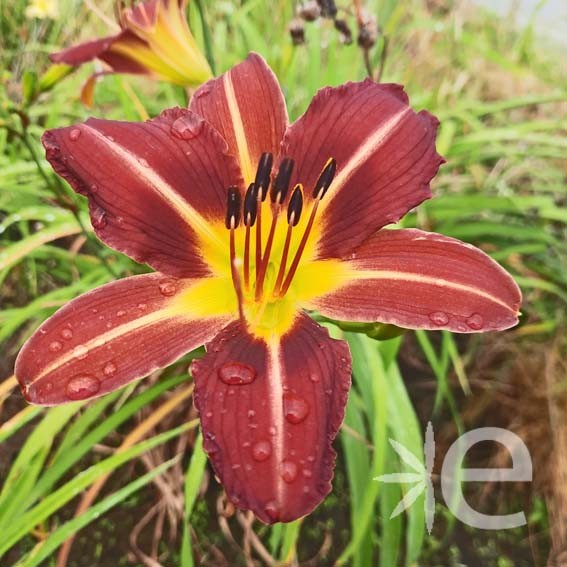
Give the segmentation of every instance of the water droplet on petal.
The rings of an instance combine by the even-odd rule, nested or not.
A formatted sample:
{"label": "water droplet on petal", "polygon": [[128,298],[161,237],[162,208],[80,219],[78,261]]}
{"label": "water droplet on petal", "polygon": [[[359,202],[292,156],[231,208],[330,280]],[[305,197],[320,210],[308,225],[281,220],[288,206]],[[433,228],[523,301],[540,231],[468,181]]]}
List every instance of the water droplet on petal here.
{"label": "water droplet on petal", "polygon": [[125,315],[126,313],[126,311],[124,310],[119,310],[116,312],[116,316],[119,317],[121,317]]}
{"label": "water droplet on petal", "polygon": [[69,134],[69,137],[71,141],[74,141],[78,140],[81,134],[81,130],[77,128],[75,128],[71,130]]}
{"label": "water droplet on petal", "polygon": [[94,206],[91,211],[91,223],[95,229],[103,229],[108,224],[107,214],[104,208],[100,206]]}
{"label": "water droplet on petal", "polygon": [[234,362],[230,362],[222,365],[218,370],[218,375],[222,382],[228,385],[243,385],[252,383],[256,377],[256,373],[255,369],[245,364]]}
{"label": "water droplet on petal", "polygon": [[302,475],[306,478],[311,478],[313,474],[311,470],[306,468],[302,469]]}
{"label": "water droplet on petal", "polygon": [[278,521],[280,516],[278,507],[275,501],[271,501],[266,504],[265,508],[265,512],[272,522],[274,522]]}
{"label": "water droplet on petal", "polygon": [[177,291],[177,283],[173,280],[168,279],[160,281],[159,286],[159,290],[161,294],[167,297],[175,295]]}
{"label": "water droplet on petal", "polygon": [[201,117],[194,113],[188,113],[174,121],[171,127],[171,131],[172,135],[181,140],[189,140],[196,137],[201,131],[203,127],[204,121]]}
{"label": "water droplet on petal", "polygon": [[72,339],[73,335],[73,333],[71,329],[69,328],[65,328],[61,331],[61,335],[63,339],[68,340]]}
{"label": "water droplet on petal", "polygon": [[483,328],[484,322],[483,318],[480,314],[476,313],[473,313],[470,317],[466,319],[466,323],[470,328],[474,330],[479,330]]}
{"label": "water droplet on petal", "polygon": [[74,401],[87,399],[97,394],[100,388],[100,382],[96,377],[88,375],[77,375],[68,381],[65,392],[69,400],[74,400]]}
{"label": "water droplet on petal", "polygon": [[429,314],[429,319],[436,325],[446,325],[449,321],[449,317],[447,313],[441,311],[437,311]]}
{"label": "water droplet on petal", "polygon": [[111,361],[109,361],[104,365],[103,370],[103,374],[108,377],[109,377],[113,376],[116,372],[117,371],[117,367],[115,363]]}
{"label": "water droplet on petal", "polygon": [[138,309],[141,310],[145,310],[147,308],[147,304],[143,303],[139,303],[137,306]]}
{"label": "water droplet on petal", "polygon": [[49,351],[53,352],[57,352],[61,350],[62,348],[62,343],[59,341],[54,341],[50,343],[48,347]]}
{"label": "water droplet on petal", "polygon": [[283,396],[283,404],[285,417],[290,423],[297,424],[303,421],[307,416],[310,410],[308,402],[303,398],[294,394],[288,393]]}
{"label": "water droplet on petal", "polygon": [[90,191],[93,193],[97,193],[99,189],[98,185],[96,184],[91,184],[90,187]]}
{"label": "water droplet on petal", "polygon": [[297,464],[292,461],[286,460],[281,463],[280,473],[283,480],[287,483],[292,483],[297,477],[298,472],[298,468]]}
{"label": "water droplet on petal", "polygon": [[143,166],[144,167],[149,167],[149,164],[147,160],[143,158],[139,157],[138,160],[139,164]]}
{"label": "water droplet on petal", "polygon": [[272,452],[272,446],[269,441],[263,440],[265,441],[260,441],[254,444],[252,448],[252,455],[254,459],[259,462],[264,461],[269,458]]}
{"label": "water droplet on petal", "polygon": [[271,436],[275,436],[277,432],[277,430],[275,426],[270,426],[268,431]]}
{"label": "water droplet on petal", "polygon": [[80,345],[73,349],[73,356],[80,360],[81,360],[85,359],[88,355],[88,350],[85,346],[81,345]]}
{"label": "water droplet on petal", "polygon": [[310,381],[314,383],[316,383],[320,381],[320,379],[319,375],[315,373],[311,373],[309,376]]}
{"label": "water droplet on petal", "polygon": [[211,85],[207,83],[205,83],[197,90],[193,96],[196,99],[200,99],[205,97],[209,95],[212,89]]}
{"label": "water droplet on petal", "polygon": [[247,413],[248,418],[251,419],[256,415],[256,412],[254,410],[250,409]]}

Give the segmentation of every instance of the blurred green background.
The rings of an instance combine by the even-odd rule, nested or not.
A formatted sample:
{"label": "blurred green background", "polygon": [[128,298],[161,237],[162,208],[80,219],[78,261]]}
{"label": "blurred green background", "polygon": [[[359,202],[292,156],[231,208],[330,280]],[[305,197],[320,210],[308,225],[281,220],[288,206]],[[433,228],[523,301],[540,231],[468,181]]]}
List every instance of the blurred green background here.
{"label": "blurred green background", "polygon": [[[301,114],[318,88],[364,78],[369,68],[384,81],[404,83],[414,107],[427,109],[441,119],[437,150],[448,159],[432,185],[435,198],[404,219],[404,225],[440,232],[478,245],[511,271],[525,293],[521,326],[497,335],[467,337],[441,333],[412,332],[383,343],[329,326],[348,340],[354,357],[353,382],[345,422],[335,446],[339,452],[333,492],[312,515],[296,523],[268,528],[228,504],[203,455],[187,368],[190,355],[146,380],[94,402],[49,409],[27,406],[10,378],[17,350],[38,325],[68,300],[106,281],[147,270],[99,243],[90,231],[85,200],[75,195],[45,162],[39,139],[44,129],[67,125],[90,116],[140,121],[173,105],[185,105],[190,94],[181,88],[126,75],[106,76],[97,86],[93,110],[79,103],[80,88],[95,67],[89,64],[60,81],[48,92],[35,96],[51,51],[112,32],[113,2],[40,1],[34,18],[25,0],[0,1],[0,374],[6,380],[0,384],[0,564],[21,566],[208,565],[515,565],[567,564],[567,429],[565,309],[567,301],[567,55],[557,2],[557,32],[543,1],[518,13],[501,9],[500,17],[477,5],[447,0],[385,0],[337,1],[338,15],[352,32],[352,43],[326,18],[307,23],[298,16],[299,3],[280,0],[193,1],[187,10],[191,28],[219,74],[255,50],[266,58],[280,79],[292,120]],[[386,440],[393,438],[420,456],[426,422],[433,422],[437,444],[436,473],[447,449],[460,432],[483,426],[503,426],[519,434],[530,450],[534,464],[533,483],[467,485],[467,501],[485,513],[526,512],[528,526],[494,533],[465,527],[450,515],[440,496],[432,535],[426,533],[422,497],[403,516],[389,517],[408,487],[372,481],[376,475],[405,469]],[[508,466],[508,453],[489,444],[467,456],[470,466]],[[359,7],[379,25],[375,43],[366,52],[358,45],[357,12]],[[306,42],[293,46],[290,27]],[[72,547],[60,548],[70,536],[76,536]]]}

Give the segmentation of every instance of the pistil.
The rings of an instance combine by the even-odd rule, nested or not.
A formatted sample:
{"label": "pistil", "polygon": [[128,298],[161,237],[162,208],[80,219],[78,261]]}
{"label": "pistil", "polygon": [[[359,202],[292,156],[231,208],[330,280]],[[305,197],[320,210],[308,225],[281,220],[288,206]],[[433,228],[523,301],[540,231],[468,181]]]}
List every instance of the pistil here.
{"label": "pistil", "polygon": [[227,196],[227,210],[225,222],[226,228],[230,230],[230,252],[231,274],[234,288],[237,296],[239,316],[241,321],[245,323],[243,308],[243,295],[239,272],[237,264],[235,245],[235,230],[238,226],[240,222],[241,210],[241,199],[239,191],[237,187],[232,186],[228,189]]}
{"label": "pistil", "polygon": [[243,213],[245,228],[244,266],[244,285],[247,292],[249,289],[250,263],[250,234],[251,228],[255,223],[258,210],[257,191],[254,183],[252,183],[247,190],[244,201],[244,213]]}

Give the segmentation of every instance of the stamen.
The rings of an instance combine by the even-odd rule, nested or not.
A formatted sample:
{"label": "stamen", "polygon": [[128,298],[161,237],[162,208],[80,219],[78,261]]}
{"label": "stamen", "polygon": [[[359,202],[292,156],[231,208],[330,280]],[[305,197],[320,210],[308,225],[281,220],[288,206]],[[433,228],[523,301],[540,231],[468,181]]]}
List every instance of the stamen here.
{"label": "stamen", "polygon": [[237,228],[240,222],[241,210],[241,200],[240,193],[237,187],[232,186],[228,188],[227,197],[227,209],[225,221],[225,225],[227,229],[232,229]]}
{"label": "stamen", "polygon": [[277,223],[280,213],[282,204],[286,198],[294,165],[294,161],[286,156],[282,161],[270,192],[270,197],[274,207],[272,210],[272,221],[265,250],[260,262],[260,266],[257,270],[255,298],[257,302],[263,295],[263,285],[269,261]]}
{"label": "stamen", "polygon": [[313,226],[319,203],[328,190],[334,178],[336,171],[336,159],[330,158],[323,169],[315,185],[313,196],[315,200],[312,208],[310,216],[303,235],[285,280],[279,291],[279,295],[282,296],[287,292],[295,274],[308,239]]}
{"label": "stamen", "polygon": [[295,187],[289,202],[287,214],[288,227],[278,273],[274,289],[274,295],[281,295],[279,293],[285,270],[290,246],[293,227],[297,225],[300,219],[303,205],[303,188],[301,184],[297,184]]}
{"label": "stamen", "polygon": [[262,256],[262,229],[261,218],[262,202],[265,200],[270,182],[273,162],[273,157],[271,153],[264,152],[261,156],[259,161],[254,184],[257,192],[257,215],[256,238],[256,279],[258,279]]}
{"label": "stamen", "polygon": [[315,185],[313,193],[313,198],[321,200],[326,193],[329,187],[333,180],[336,173],[336,161],[334,158],[330,158],[327,162],[320,175]]}
{"label": "stamen", "polygon": [[249,274],[250,262],[249,258],[250,254],[250,229],[254,224],[256,220],[258,205],[255,185],[252,183],[247,190],[244,201],[244,212],[243,212],[245,227],[244,269],[244,283],[247,291],[249,288]]}
{"label": "stamen", "polygon": [[243,308],[243,295],[237,263],[235,247],[235,230],[239,225],[241,213],[241,199],[239,191],[237,187],[232,186],[228,189],[227,196],[227,211],[225,223],[226,227],[230,230],[230,251],[231,273],[234,288],[237,296],[239,315],[241,321],[245,323]]}
{"label": "stamen", "polygon": [[271,171],[273,163],[273,155],[270,153],[263,153],[260,158],[254,183],[254,184],[258,190],[262,203],[265,200],[270,181]]}
{"label": "stamen", "polygon": [[272,185],[271,194],[270,192],[271,201],[275,204],[282,204],[285,200],[289,187],[289,185],[294,166],[294,160],[286,157],[282,161],[279,168],[278,173]]}

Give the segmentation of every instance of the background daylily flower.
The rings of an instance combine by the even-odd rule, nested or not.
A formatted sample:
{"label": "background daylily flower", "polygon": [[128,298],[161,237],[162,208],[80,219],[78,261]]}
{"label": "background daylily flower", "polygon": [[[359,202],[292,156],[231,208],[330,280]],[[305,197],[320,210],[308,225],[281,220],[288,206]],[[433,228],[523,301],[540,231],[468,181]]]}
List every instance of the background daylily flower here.
{"label": "background daylily flower", "polygon": [[[197,86],[211,78],[212,74],[208,62],[200,50],[189,28],[186,17],[186,7],[189,0],[148,0],[129,8],[125,8],[118,14],[118,20],[121,30],[118,34],[84,43],[61,51],[50,56],[53,62],[76,66],[97,59],[107,64],[112,72],[142,74],[183,86]],[[88,103],[97,75],[95,73],[83,88],[83,99]]]}
{"label": "background daylily flower", "polygon": [[88,197],[93,227],[101,240],[158,271],[110,283],[75,299],[46,321],[24,346],[16,362],[16,374],[27,400],[35,404],[52,405],[106,394],[206,343],[207,355],[191,364],[206,450],[232,502],[252,511],[264,522],[291,521],[308,513],[330,492],[335,456],[332,444],[343,418],[350,383],[351,361],[347,342],[332,339],[306,312],[314,309],[327,316],[352,321],[381,321],[409,328],[474,332],[506,329],[516,324],[521,297],[517,285],[503,269],[479,249],[451,238],[414,229],[383,229],[430,196],[429,183],[443,160],[435,151],[436,119],[425,111],[414,113],[401,86],[364,81],[320,90],[301,119],[289,126],[283,95],[273,74],[260,56],[251,54],[246,61],[198,89],[188,110],[174,108],[143,124],[91,119],[82,124],[46,132],[43,141],[50,164],[78,192]]}

